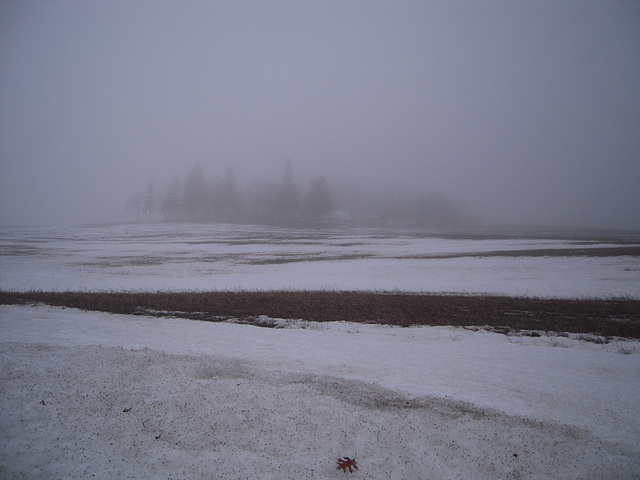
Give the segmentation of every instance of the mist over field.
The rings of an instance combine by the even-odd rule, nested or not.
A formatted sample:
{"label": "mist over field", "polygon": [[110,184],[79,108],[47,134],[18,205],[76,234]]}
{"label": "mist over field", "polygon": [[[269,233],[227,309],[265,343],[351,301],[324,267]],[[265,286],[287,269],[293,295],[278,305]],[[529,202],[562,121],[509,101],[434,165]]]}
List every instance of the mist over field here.
{"label": "mist over field", "polygon": [[[640,229],[640,5],[632,1],[479,2],[449,1],[413,2],[370,1],[278,2],[105,2],[9,0],[0,4],[0,225],[71,224],[132,220],[275,221],[322,216],[305,203],[314,182],[323,177],[331,193],[332,207],[358,218],[397,218],[427,226],[502,223]],[[297,212],[279,209],[274,194],[290,167],[297,189]],[[205,207],[186,208],[188,176],[198,167],[208,194]],[[131,196],[147,194],[151,184],[156,196],[152,213],[132,210]],[[174,217],[160,208],[175,184],[180,204]],[[231,172],[240,202],[232,209],[222,187]]]}
{"label": "mist over field", "polygon": [[270,0],[0,0],[0,333],[0,478],[235,478],[324,479],[357,477],[401,479],[640,478],[640,3],[636,0]]}

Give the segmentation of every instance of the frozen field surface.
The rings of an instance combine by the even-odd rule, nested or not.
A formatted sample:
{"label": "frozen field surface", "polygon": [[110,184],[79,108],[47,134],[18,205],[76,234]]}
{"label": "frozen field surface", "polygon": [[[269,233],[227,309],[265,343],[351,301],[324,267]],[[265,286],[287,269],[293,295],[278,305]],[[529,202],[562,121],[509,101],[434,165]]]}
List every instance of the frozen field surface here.
{"label": "frozen field surface", "polygon": [[493,333],[445,327],[395,328],[374,325],[289,323],[289,328],[276,329],[165,318],[134,317],[41,306],[0,306],[0,403],[0,477],[39,479],[133,478],[248,479],[349,478],[335,464],[340,456],[356,457],[359,468],[352,478],[429,479],[503,479],[526,478],[586,479],[628,479],[640,477],[640,346],[632,340],[600,345],[564,338],[509,337]]}
{"label": "frozen field surface", "polygon": [[640,240],[564,240],[533,238],[441,238],[405,231],[397,232],[356,229],[337,230],[290,229],[255,226],[182,224],[123,224],[97,227],[53,228],[0,228],[0,288],[23,290],[239,290],[311,289],[473,293],[553,297],[585,297],[638,296],[640,290]]}
{"label": "frozen field surface", "polygon": [[[392,479],[627,479],[640,477],[640,343],[623,339],[600,345],[573,337],[516,337],[452,327],[397,327],[331,322],[319,324],[281,319],[282,328],[272,329],[235,324],[108,314],[50,307],[0,305],[0,479],[160,478],[179,479],[320,479],[343,478]],[[273,290],[282,289],[391,290],[566,297],[638,296],[640,281],[639,245],[632,240],[512,238],[441,238],[409,232],[358,230],[302,230],[223,225],[172,225],[150,224],[56,229],[0,228],[0,289],[24,290]],[[360,469],[349,475],[337,469],[336,459],[355,456]]]}

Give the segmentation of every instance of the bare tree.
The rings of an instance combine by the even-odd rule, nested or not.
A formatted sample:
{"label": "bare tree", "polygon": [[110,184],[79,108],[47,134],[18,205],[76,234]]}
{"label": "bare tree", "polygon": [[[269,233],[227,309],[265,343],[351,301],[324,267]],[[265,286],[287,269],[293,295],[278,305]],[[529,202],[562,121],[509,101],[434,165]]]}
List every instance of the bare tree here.
{"label": "bare tree", "polygon": [[125,208],[129,214],[136,214],[136,222],[140,221],[139,220],[139,215],[143,208],[145,197],[144,199],[144,194],[138,192],[133,194],[128,197]]}
{"label": "bare tree", "polygon": [[148,212],[149,216],[149,222],[152,218],[152,213],[156,208],[155,192],[155,188],[153,183],[149,183],[143,205],[142,209],[144,212]]}

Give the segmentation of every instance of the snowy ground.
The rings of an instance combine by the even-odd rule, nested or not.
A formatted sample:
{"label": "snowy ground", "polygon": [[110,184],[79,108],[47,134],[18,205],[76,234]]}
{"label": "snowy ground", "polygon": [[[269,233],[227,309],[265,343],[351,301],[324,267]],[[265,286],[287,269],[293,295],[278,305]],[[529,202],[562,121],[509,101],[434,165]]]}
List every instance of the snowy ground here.
{"label": "snowy ground", "polygon": [[636,478],[640,473],[640,345],[631,341],[600,345],[563,338],[523,338],[444,327],[396,328],[369,325],[289,323],[291,328],[269,329],[243,325],[112,315],[49,307],[0,306],[1,398],[0,476],[4,478],[250,478],[278,479],[343,478],[335,463],[338,457],[355,455],[360,468],[354,478],[434,479],[567,478],[595,479]]}
{"label": "snowy ground", "polygon": [[[361,230],[303,230],[230,225],[151,224],[131,225],[124,224],[104,227],[46,228],[0,228],[0,288],[24,290],[240,290],[310,289],[480,293],[527,296],[582,297],[638,296],[640,291],[640,256],[574,256],[561,256],[562,252],[578,248],[593,251],[601,247],[624,248],[614,239],[608,243],[579,240],[511,239],[446,239],[404,232]],[[549,256],[509,256],[513,251],[549,252]]]}
{"label": "snowy ground", "polygon": [[[489,332],[441,327],[404,328],[336,323],[282,322],[289,328],[271,329],[235,324],[217,324],[178,319],[125,316],[40,306],[0,306],[0,478],[56,479],[89,478],[257,479],[345,478],[334,462],[341,456],[356,457],[359,469],[352,478],[433,479],[497,479],[508,478],[625,479],[640,478],[640,342],[619,340],[603,345],[562,337],[509,337]],[[462,291],[568,296],[639,295],[640,263],[637,257],[484,257],[453,255],[485,251],[576,248],[573,242],[554,240],[448,240],[410,236],[297,232],[236,227],[211,227],[121,226],[62,230],[0,229],[0,288],[72,289],[307,288],[357,288]]]}

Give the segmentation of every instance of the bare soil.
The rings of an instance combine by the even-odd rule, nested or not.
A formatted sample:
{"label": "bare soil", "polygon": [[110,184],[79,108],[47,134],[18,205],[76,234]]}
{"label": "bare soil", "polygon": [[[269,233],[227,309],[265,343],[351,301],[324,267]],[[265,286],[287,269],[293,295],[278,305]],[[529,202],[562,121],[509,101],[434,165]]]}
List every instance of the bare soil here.
{"label": "bare soil", "polygon": [[505,333],[520,331],[570,333],[598,335],[606,338],[621,337],[640,339],[640,300],[624,298],[604,299],[558,299],[463,295],[456,295],[345,291],[255,291],[228,292],[224,291],[196,292],[86,292],[0,291],[0,304],[24,304],[37,303],[121,314],[168,316],[217,322],[232,320],[261,325],[259,317],[298,319],[317,322],[342,321],[394,325],[407,327],[419,325],[442,326],[482,327]]}

